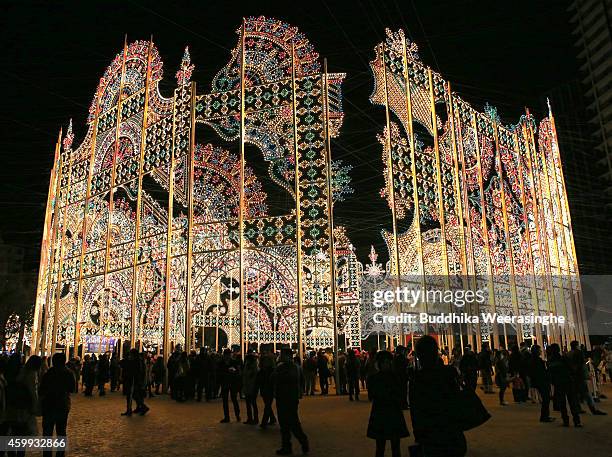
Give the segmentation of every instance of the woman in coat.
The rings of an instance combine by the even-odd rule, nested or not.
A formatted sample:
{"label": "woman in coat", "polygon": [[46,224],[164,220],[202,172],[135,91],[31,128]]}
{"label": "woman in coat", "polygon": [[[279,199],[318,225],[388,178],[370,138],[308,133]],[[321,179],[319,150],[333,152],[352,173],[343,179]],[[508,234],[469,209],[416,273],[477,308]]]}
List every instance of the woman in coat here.
{"label": "woman in coat", "polygon": [[376,361],[379,371],[368,377],[368,397],[372,401],[372,405],[367,432],[367,437],[376,440],[376,457],[383,457],[385,453],[386,441],[391,441],[391,451],[393,457],[400,457],[400,439],[409,436],[408,431],[401,407],[401,391],[399,383],[393,372],[393,357],[389,351],[379,351],[376,356]]}
{"label": "woman in coat", "polygon": [[465,436],[458,428],[449,414],[449,410],[460,389],[458,374],[454,367],[444,365],[439,355],[437,343],[433,337],[424,334],[417,342],[415,349],[419,367],[415,372],[410,385],[410,408],[415,440],[427,457],[464,457],[467,451]]}

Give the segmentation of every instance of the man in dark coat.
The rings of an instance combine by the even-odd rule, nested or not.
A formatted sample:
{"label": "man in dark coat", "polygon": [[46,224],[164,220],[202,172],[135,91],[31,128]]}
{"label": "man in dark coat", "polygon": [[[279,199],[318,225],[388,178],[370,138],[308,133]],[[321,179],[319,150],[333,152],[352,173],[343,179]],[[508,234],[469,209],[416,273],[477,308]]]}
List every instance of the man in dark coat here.
{"label": "man in dark coat", "polygon": [[129,351],[128,357],[122,361],[124,394],[126,395],[126,411],[121,415],[128,416],[132,416],[132,400],[136,400],[137,408],[133,411],[144,415],[150,409],[144,403],[144,389],[146,382],[146,370],[143,357],[142,359],[137,349],[134,348]]}
{"label": "man in dark coat", "polygon": [[568,402],[575,427],[582,427],[580,416],[580,406],[578,401],[576,385],[572,375],[570,367],[566,358],[562,356],[559,345],[554,343],[547,347],[547,359],[551,382],[554,388],[553,403],[556,410],[561,412],[564,427],[569,426],[569,417],[567,407]]}
{"label": "man in dark coat", "polygon": [[238,393],[240,390],[242,374],[241,373],[241,364],[239,360],[233,356],[230,349],[225,349],[223,353],[223,357],[219,363],[218,372],[220,378],[224,417],[220,423],[230,423],[229,402],[230,395],[237,421],[240,422],[240,409],[238,401]]}
{"label": "man in dark coat", "polygon": [[329,380],[330,372],[328,366],[328,359],[323,350],[320,350],[317,359],[317,369],[319,377],[319,381],[321,390],[321,395],[327,395],[329,387]]}
{"label": "man in dark coat", "polygon": [[460,370],[464,380],[465,380],[467,386],[473,390],[476,390],[478,377],[478,367],[479,369],[478,359],[476,355],[472,350],[471,346],[467,345],[464,352],[460,362]]}
{"label": "man in dark coat", "polygon": [[119,387],[120,375],[120,370],[119,357],[117,352],[114,352],[111,358],[110,365],[110,388],[111,392],[117,391]]}
{"label": "man in dark coat", "polygon": [[[53,436],[54,428],[58,437],[65,437],[67,433],[67,422],[71,404],[70,399],[70,393],[76,392],[76,383],[73,373],[65,366],[66,360],[65,354],[61,353],[57,353],[53,355],[52,362],[53,365],[42,377],[39,389],[39,394],[41,402],[42,414],[42,422],[43,436],[48,437]],[[44,451],[42,455],[47,456],[52,455],[52,451]],[[65,452],[57,450],[56,456],[63,456]]]}
{"label": "man in dark coat", "polygon": [[482,350],[478,356],[478,360],[479,368],[482,379],[484,390],[486,394],[493,393],[492,383],[493,385],[492,377],[493,373],[492,360],[492,353],[489,347],[488,341],[482,344]]}
{"label": "man in dark coat", "polygon": [[103,354],[100,358],[97,365],[97,379],[98,391],[100,396],[105,396],[105,384],[109,381],[110,367],[109,362],[107,354]]}
{"label": "man in dark coat", "polygon": [[273,375],[274,371],[274,360],[271,354],[262,354],[260,362],[260,369],[257,375],[257,384],[264,403],[264,410],[260,427],[265,428],[276,423],[276,419],[272,409],[272,405],[274,397]]}
{"label": "man in dark coat", "polygon": [[355,355],[355,351],[353,349],[349,349],[347,356],[346,365],[346,371],[348,384],[349,396],[349,400],[352,401],[354,400],[359,401],[359,382],[361,367],[361,360]]}
{"label": "man in dark coat", "polygon": [[408,373],[409,363],[406,356],[406,349],[403,345],[398,345],[395,350],[395,355],[393,359],[393,372],[398,381],[401,395],[400,398],[400,405],[403,410],[408,410]]}
{"label": "man in dark coat", "polygon": [[210,394],[208,385],[209,381],[208,379],[209,373],[209,357],[206,348],[200,347],[200,352],[194,361],[192,365],[196,379],[197,388],[196,390],[198,403],[202,400],[203,392],[205,392],[205,397],[207,401],[210,400]]}
{"label": "man in dark coat", "polygon": [[86,396],[92,396],[93,389],[95,382],[95,371],[96,363],[94,359],[89,355],[85,355],[84,362],[82,372],[83,383],[85,387],[84,394]]}
{"label": "man in dark coat", "polygon": [[281,351],[279,362],[273,374],[274,392],[276,400],[277,411],[277,415],[280,427],[282,444],[280,449],[276,451],[276,455],[288,455],[292,453],[291,434],[293,434],[300,443],[304,454],[309,451],[309,444],[308,439],[301,426],[298,413],[299,400],[301,397],[301,368],[293,362],[291,349],[284,348]]}
{"label": "man in dark coat", "polygon": [[533,345],[531,349],[531,356],[529,364],[529,371],[528,371],[532,386],[537,389],[541,397],[541,407],[540,422],[552,422],[554,419],[550,417],[550,380],[547,368],[544,362],[541,358],[541,349],[539,345]]}

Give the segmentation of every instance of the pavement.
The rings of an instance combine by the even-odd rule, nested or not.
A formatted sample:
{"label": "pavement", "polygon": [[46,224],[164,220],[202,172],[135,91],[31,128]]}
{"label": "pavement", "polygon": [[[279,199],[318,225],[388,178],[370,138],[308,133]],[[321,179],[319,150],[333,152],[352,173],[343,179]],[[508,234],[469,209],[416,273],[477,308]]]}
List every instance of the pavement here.
{"label": "pavement", "polygon": [[[165,395],[146,400],[151,409],[145,416],[121,417],[120,413],[125,410],[124,396],[115,392],[102,397],[85,397],[81,394],[74,395],[68,426],[69,456],[118,457],[154,456],[258,457],[273,456],[280,443],[278,425],[264,430],[258,427],[235,422],[219,424],[222,414],[221,401],[176,403]],[[480,395],[492,417],[485,425],[466,433],[469,457],[572,457],[576,456],[601,457],[612,456],[612,384],[606,384],[603,391],[611,400],[602,400],[598,407],[611,413],[607,416],[583,415],[584,428],[562,427],[559,413],[552,413],[557,419],[551,424],[539,423],[539,405],[529,403],[498,406],[497,395]],[[303,427],[310,440],[312,457],[372,457],[375,450],[374,442],[365,436],[371,404],[367,400],[367,394],[363,392],[361,402],[349,402],[348,397],[335,395],[307,397],[300,402],[300,414]],[[402,456],[408,456],[408,446],[414,442],[411,437],[402,440]],[[246,419],[246,406],[241,401],[242,421]],[[294,455],[300,455],[299,445],[294,443]],[[405,412],[407,423],[411,429],[409,413]],[[512,394],[508,392],[505,399],[512,401]],[[263,408],[260,397],[260,415]]]}

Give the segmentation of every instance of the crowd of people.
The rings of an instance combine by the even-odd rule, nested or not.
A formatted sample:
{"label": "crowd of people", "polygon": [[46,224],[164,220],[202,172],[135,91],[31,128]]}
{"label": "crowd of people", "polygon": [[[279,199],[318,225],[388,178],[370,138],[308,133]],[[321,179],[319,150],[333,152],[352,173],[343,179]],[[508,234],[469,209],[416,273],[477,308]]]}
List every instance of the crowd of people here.
{"label": "crowd of people", "polygon": [[612,349],[596,345],[592,351],[588,351],[576,341],[572,341],[568,351],[562,351],[558,344],[551,344],[546,347],[545,360],[541,346],[534,344],[529,346],[524,342],[519,345],[513,345],[508,352],[504,348],[491,351],[487,343],[483,344],[481,352],[477,354],[468,346],[462,355],[455,350],[450,360],[472,389],[475,389],[479,374],[482,380],[482,388],[485,394],[493,393],[493,378],[498,389],[499,402],[503,407],[508,405],[505,399],[505,392],[510,386],[515,403],[537,403],[541,405],[540,422],[553,422],[550,412],[551,399],[555,410],[560,412],[564,427],[569,425],[568,404],[574,426],[583,427],[579,415],[585,413],[581,405],[586,404],[593,415],[607,415],[604,411],[597,408],[596,403],[604,396],[599,392],[598,385],[607,379],[612,379]]}
{"label": "crowd of people", "polygon": [[[329,394],[332,383],[338,395],[347,395],[350,401],[361,401],[360,393],[365,390],[372,407],[366,435],[376,441],[376,457],[384,456],[386,442],[390,441],[392,457],[400,456],[400,439],[409,435],[403,412],[409,409],[416,443],[415,456],[427,448],[426,456],[465,456],[467,446],[461,425],[449,412],[466,391],[476,392],[479,378],[483,394],[493,394],[496,385],[500,405],[506,406],[505,393],[511,387],[514,403],[540,403],[540,422],[552,422],[550,402],[560,414],[564,426],[569,426],[571,416],[575,427],[581,427],[582,404],[586,404],[593,415],[605,415],[596,405],[603,396],[596,383],[612,379],[612,347],[597,346],[588,352],[574,340],[566,352],[557,344],[549,344],[544,352],[539,345],[521,344],[492,351],[486,342],[478,354],[470,348],[439,349],[435,338],[424,336],[418,339],[413,349],[402,346],[395,347],[393,352],[349,350],[339,352],[337,362],[331,349],[305,352],[303,360],[289,348],[275,351],[270,347],[249,350],[244,358],[238,350],[225,349],[219,352],[204,348],[186,353],[178,346],[165,363],[163,356],[131,349],[121,358],[117,352],[67,359],[63,353],[54,354],[50,364],[47,358],[34,355],[27,358],[17,353],[0,356],[0,436],[38,436],[37,416],[42,416],[42,436],[65,436],[70,404],[70,393],[82,391],[85,396],[105,396],[107,385],[111,392],[121,390],[127,402],[123,416],[144,415],[150,410],[144,400],[168,392],[176,402],[222,400],[222,423],[231,422],[230,401],[235,421],[241,421],[241,398],[246,404],[245,424],[265,428],[279,423],[282,444],[276,454],[287,455],[292,453],[291,435],[295,436],[305,454],[310,449],[309,441],[301,426],[298,411],[299,400],[304,396]],[[258,403],[264,403],[260,417]]]}

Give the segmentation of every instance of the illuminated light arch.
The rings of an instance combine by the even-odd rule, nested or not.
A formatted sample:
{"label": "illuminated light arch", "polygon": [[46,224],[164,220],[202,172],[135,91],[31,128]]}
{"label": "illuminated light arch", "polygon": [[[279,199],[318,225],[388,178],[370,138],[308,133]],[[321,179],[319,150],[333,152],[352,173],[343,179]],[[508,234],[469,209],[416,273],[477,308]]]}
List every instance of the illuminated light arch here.
{"label": "illuminated light arch", "polygon": [[[272,341],[320,347],[333,345],[336,326],[330,291],[331,222],[327,200],[343,201],[351,192],[349,166],[327,160],[327,138],[337,136],[343,119],[341,86],[344,74],[324,74],[313,47],[297,29],[274,19],[256,17],[246,19],[229,61],[215,76],[210,93],[197,94],[191,76],[194,68],[187,48],[176,76],[178,85],[171,99],[161,96],[159,89],[164,67],[157,50],[149,41],[128,42],[102,75],[89,111],[88,130],[81,144],[74,148],[72,129],[59,143],[50,184],[33,339],[37,350],[47,352],[61,346],[74,351],[106,338],[119,339],[169,353],[172,346],[193,342],[192,332],[210,316],[212,287],[224,277],[236,279],[237,250],[244,250],[246,305],[246,334],[240,334],[238,324],[242,311],[234,306],[228,307],[228,320],[221,324],[231,344]],[[248,165],[241,180],[240,155],[214,144],[196,144],[195,122],[210,124],[224,141],[242,141],[255,145],[269,164],[269,176],[296,199],[301,223],[294,210],[280,216],[269,216],[264,191]],[[268,300],[282,310],[275,333],[270,325]],[[355,314],[355,304],[343,304],[336,319],[353,322],[342,313]],[[303,275],[303,301],[298,300],[295,280]],[[300,171],[298,199],[294,187],[296,166]],[[240,212],[239,188],[244,185],[244,211]],[[298,274],[299,257],[307,274]],[[358,286],[352,269],[351,290]],[[240,71],[243,47],[245,70]],[[239,225],[240,214],[244,215],[244,228]],[[301,332],[298,317],[303,310]],[[239,131],[242,117],[246,129]]]}

